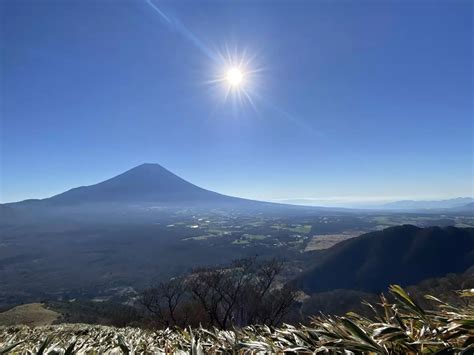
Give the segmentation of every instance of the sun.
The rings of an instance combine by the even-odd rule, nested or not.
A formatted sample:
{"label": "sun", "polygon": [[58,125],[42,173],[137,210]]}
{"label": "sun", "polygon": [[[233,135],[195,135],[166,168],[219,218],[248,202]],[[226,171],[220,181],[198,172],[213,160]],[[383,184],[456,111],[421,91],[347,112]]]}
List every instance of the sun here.
{"label": "sun", "polygon": [[242,72],[239,68],[235,67],[233,67],[228,70],[226,75],[226,79],[229,85],[233,87],[237,87],[241,85],[244,77]]}
{"label": "sun", "polygon": [[209,84],[222,99],[221,103],[231,102],[233,111],[240,108],[244,109],[250,105],[256,112],[255,98],[262,96],[257,91],[261,90],[262,74],[265,68],[260,65],[261,60],[257,54],[249,55],[246,49],[239,51],[235,47],[233,51],[227,46],[222,50],[217,50],[217,60],[212,62],[214,75],[204,83]]}

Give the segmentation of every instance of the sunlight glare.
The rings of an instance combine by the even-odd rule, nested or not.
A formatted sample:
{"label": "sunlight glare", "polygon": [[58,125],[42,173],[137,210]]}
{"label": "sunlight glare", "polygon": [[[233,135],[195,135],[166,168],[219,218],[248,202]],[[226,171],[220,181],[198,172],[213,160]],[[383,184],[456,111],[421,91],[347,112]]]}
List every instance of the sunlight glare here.
{"label": "sunlight glare", "polygon": [[238,68],[234,67],[227,72],[226,78],[228,82],[230,85],[235,87],[240,85],[242,82],[243,78],[243,74]]}
{"label": "sunlight glare", "polygon": [[212,78],[204,83],[210,85],[222,98],[222,103],[231,101],[234,109],[245,109],[248,105],[257,112],[257,108],[254,101],[258,91],[261,87],[261,74],[265,69],[257,63],[261,60],[256,60],[258,54],[248,55],[247,50],[239,51],[235,48],[234,50],[230,50],[228,46],[225,46],[224,50],[217,51],[219,59],[218,63],[214,68],[214,74]]}

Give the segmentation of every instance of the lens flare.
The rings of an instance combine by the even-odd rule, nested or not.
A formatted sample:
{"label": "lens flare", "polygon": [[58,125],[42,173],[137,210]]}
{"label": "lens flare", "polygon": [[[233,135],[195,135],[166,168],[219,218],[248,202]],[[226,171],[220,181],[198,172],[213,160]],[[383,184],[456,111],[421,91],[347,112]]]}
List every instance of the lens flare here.
{"label": "lens flare", "polygon": [[204,83],[210,84],[217,95],[222,97],[221,103],[228,102],[232,104],[232,109],[239,111],[249,106],[258,112],[255,102],[255,98],[261,89],[262,79],[261,75],[264,70],[262,66],[258,64],[257,54],[249,55],[246,49],[239,51],[236,46],[232,51],[226,44],[223,50],[216,50],[219,60],[213,64],[214,77]]}
{"label": "lens flare", "polygon": [[239,69],[234,67],[229,70],[228,71],[226,77],[227,80],[230,85],[236,87],[234,86],[239,86],[242,82],[243,78],[243,74]]}

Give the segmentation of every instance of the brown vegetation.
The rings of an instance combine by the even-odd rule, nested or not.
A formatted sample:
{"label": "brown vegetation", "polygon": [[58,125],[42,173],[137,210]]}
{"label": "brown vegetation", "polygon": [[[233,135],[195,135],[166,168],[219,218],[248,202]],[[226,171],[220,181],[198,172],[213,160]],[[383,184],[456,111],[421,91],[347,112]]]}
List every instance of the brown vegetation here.
{"label": "brown vegetation", "polygon": [[53,310],[47,309],[44,306],[44,304],[38,303],[33,303],[17,306],[4,312],[0,313],[0,325],[15,325],[22,324],[32,326],[49,325],[56,321],[61,315]]}
{"label": "brown vegetation", "polygon": [[278,277],[284,268],[282,262],[275,260],[264,262],[257,262],[255,258],[248,258],[235,261],[227,267],[221,268],[200,268],[195,270],[189,275],[179,278],[175,278],[144,291],[140,297],[140,301],[155,322],[165,327],[172,326],[203,325],[225,329],[235,326],[244,326],[250,324],[261,323],[273,326],[280,324],[283,318],[288,312],[293,304],[296,296],[295,292],[291,289],[278,283]]}

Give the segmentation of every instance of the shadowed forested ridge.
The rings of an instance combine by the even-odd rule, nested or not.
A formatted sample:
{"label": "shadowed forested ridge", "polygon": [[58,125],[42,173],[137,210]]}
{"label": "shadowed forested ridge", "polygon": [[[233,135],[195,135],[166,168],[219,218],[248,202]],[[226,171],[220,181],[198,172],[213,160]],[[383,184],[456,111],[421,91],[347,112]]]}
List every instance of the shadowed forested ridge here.
{"label": "shadowed forested ridge", "polygon": [[330,249],[310,268],[297,279],[297,284],[309,293],[325,291],[333,289],[348,289],[372,292],[380,292],[392,283],[399,283],[405,285],[415,284],[424,279],[444,275],[448,273],[462,273],[474,264],[474,229],[449,227],[444,228],[432,227],[423,229],[410,225],[404,225],[386,229],[382,231],[369,233],[360,237],[343,242]]}

